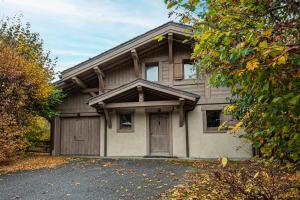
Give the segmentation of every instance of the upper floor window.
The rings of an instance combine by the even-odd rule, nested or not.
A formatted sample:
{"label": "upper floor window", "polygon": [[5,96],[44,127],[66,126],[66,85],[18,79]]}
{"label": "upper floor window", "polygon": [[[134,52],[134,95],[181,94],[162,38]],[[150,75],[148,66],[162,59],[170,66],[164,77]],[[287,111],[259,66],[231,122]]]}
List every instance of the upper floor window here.
{"label": "upper floor window", "polygon": [[158,63],[154,63],[146,65],[146,80],[150,81],[154,81],[154,82],[159,80],[159,70]]}
{"label": "upper floor window", "polygon": [[184,79],[195,79],[196,77],[196,72],[191,62],[189,61],[184,61],[183,64]]}

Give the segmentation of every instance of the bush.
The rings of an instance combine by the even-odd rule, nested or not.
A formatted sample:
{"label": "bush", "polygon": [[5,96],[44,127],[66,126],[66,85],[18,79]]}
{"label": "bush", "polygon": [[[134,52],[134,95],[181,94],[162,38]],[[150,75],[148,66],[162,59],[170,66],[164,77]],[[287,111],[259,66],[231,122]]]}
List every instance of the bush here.
{"label": "bush", "polygon": [[180,185],[168,191],[162,195],[162,199],[229,199],[227,200],[236,199],[246,200],[255,199],[300,199],[300,175],[293,171],[288,171],[275,167],[267,166],[261,163],[254,161],[242,161],[230,162],[224,167],[217,162],[211,161],[190,161],[190,164],[197,168],[196,172],[188,173],[185,178],[187,182],[183,185]]}

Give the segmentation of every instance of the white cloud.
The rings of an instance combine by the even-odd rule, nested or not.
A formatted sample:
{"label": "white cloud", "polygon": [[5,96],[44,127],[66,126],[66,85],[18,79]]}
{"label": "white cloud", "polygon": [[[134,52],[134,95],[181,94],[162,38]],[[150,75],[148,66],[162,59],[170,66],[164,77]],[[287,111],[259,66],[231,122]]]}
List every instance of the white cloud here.
{"label": "white cloud", "polygon": [[75,26],[79,26],[83,25],[87,23],[99,24],[108,23],[117,23],[130,25],[147,28],[151,28],[155,27],[159,22],[160,24],[161,19],[154,19],[136,15],[137,13],[132,12],[135,10],[130,10],[121,7],[112,1],[101,1],[97,4],[91,2],[87,3],[87,1],[54,0],[8,0],[10,1],[4,0],[6,1],[2,1],[2,6],[11,7],[18,10],[22,12],[28,12],[31,14],[44,15],[48,15],[56,18],[65,23],[69,25]]}
{"label": "white cloud", "polygon": [[6,16],[12,16],[22,13],[23,15],[22,21],[31,23],[33,31],[39,32],[44,40],[45,49],[50,50],[53,56],[58,58],[58,62],[55,71],[60,71],[79,63],[85,59],[92,57],[148,30],[168,21],[167,14],[163,0],[69,0],[0,0],[0,18]]}

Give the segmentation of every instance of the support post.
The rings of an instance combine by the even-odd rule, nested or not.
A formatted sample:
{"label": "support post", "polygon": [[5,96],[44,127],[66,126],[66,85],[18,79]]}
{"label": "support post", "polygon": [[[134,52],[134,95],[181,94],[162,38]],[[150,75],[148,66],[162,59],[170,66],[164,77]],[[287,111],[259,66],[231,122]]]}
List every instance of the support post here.
{"label": "support post", "polygon": [[108,127],[111,128],[112,128],[112,124],[110,115],[109,114],[107,107],[106,109],[106,104],[103,102],[99,102],[98,105],[99,103],[99,107],[103,109],[105,118],[107,122]]}
{"label": "support post", "polygon": [[185,116],[184,115],[184,107],[185,99],[183,98],[179,98],[179,125],[181,128],[184,124],[184,120]]}
{"label": "support post", "polygon": [[137,86],[137,88],[139,95],[139,102],[143,102],[144,100],[144,92],[142,86]]}
{"label": "support post", "polygon": [[99,85],[99,94],[100,92],[104,93],[105,89],[104,84],[104,80],[105,76],[103,72],[101,72],[103,71],[98,68],[100,67],[95,67],[93,68],[95,73],[97,74]]}
{"label": "support post", "polygon": [[168,33],[168,43],[169,57],[169,64],[172,64],[173,62],[173,33]]}
{"label": "support post", "polygon": [[134,50],[131,50],[131,54],[133,59],[134,65],[134,69],[136,78],[139,78],[140,75],[139,70],[139,60],[138,55],[136,49],[132,49]]}

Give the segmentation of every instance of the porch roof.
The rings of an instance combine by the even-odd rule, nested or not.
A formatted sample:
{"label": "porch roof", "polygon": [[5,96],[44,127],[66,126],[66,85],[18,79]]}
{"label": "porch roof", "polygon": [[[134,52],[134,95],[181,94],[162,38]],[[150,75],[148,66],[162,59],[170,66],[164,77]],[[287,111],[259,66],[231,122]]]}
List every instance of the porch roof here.
{"label": "porch roof", "polygon": [[[137,80],[130,82],[119,87],[89,99],[88,102],[89,105],[95,107],[99,104],[105,103],[109,108],[117,107],[122,105],[119,103],[127,103],[122,106],[131,107],[139,107],[138,102],[141,104],[139,105],[145,107],[149,106],[172,105],[177,105],[179,102],[179,98],[181,101],[185,101],[185,105],[189,105],[194,106],[197,102],[199,100],[200,96],[196,94],[184,91],[167,86],[142,79],[137,79]],[[116,105],[114,106],[109,106],[110,105]]]}

